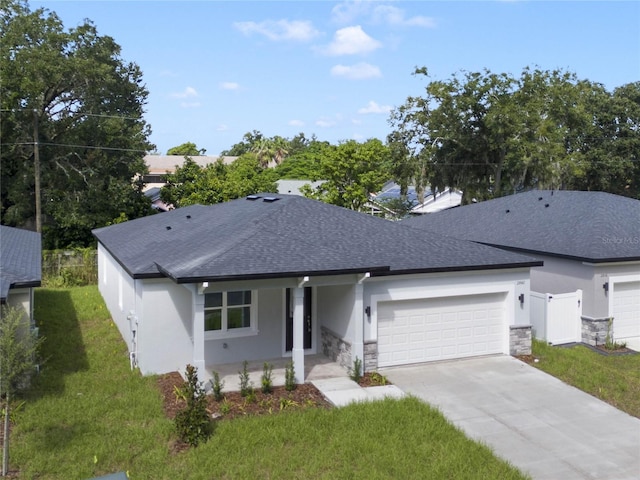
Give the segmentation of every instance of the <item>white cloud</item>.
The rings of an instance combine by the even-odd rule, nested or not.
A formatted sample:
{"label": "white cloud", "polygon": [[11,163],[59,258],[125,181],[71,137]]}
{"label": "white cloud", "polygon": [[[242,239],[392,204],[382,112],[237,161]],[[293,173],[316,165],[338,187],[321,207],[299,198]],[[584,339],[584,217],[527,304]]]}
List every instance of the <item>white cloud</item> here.
{"label": "white cloud", "polygon": [[284,19],[276,21],[269,20],[261,22],[235,22],[233,26],[245,35],[249,36],[255,33],[262,35],[273,41],[308,41],[318,36],[320,32],[314,28],[311,22],[307,21],[291,21]]}
{"label": "white cloud", "polygon": [[370,10],[369,2],[357,0],[353,1],[349,1],[338,4],[331,9],[332,21],[342,24],[350,23],[357,18],[368,13]]}
{"label": "white cloud", "polygon": [[343,77],[354,80],[361,80],[371,78],[380,77],[382,76],[379,67],[362,62],[350,66],[340,65],[335,65],[331,70],[331,75],[336,76]]}
{"label": "white cloud", "polygon": [[346,27],[335,32],[333,41],[328,45],[319,49],[320,53],[331,56],[362,54],[369,53],[381,47],[382,44],[365,33],[360,25]]}
{"label": "white cloud", "polygon": [[332,120],[326,119],[320,119],[315,122],[316,127],[317,126],[323,128],[328,128],[332,127],[336,125],[336,122]]}
{"label": "white cloud", "polygon": [[222,82],[219,84],[219,88],[223,90],[238,90],[240,86],[239,85],[238,83],[234,82]]}
{"label": "white cloud", "polygon": [[201,103],[199,102],[181,102],[180,105],[181,108],[197,108],[201,106]]}
{"label": "white cloud", "polygon": [[176,98],[189,98],[198,97],[198,92],[192,87],[186,87],[186,89],[182,92],[175,93],[171,94],[171,97]]}
{"label": "white cloud", "polygon": [[413,26],[431,28],[435,27],[436,23],[433,18],[422,16],[417,16],[406,18],[404,10],[398,8],[393,6],[385,5],[379,5],[374,8],[372,15],[372,18],[375,23],[385,23],[394,26]]}
{"label": "white cloud", "polygon": [[366,107],[360,108],[358,111],[359,114],[384,114],[389,113],[392,109],[392,107],[388,105],[380,105],[373,101],[369,101]]}
{"label": "white cloud", "polygon": [[302,121],[297,119],[292,119],[294,120],[290,120],[288,123],[289,126],[300,127],[304,126],[306,124]]}
{"label": "white cloud", "polygon": [[216,127],[216,131],[221,132],[227,131],[228,130],[228,126],[224,124],[221,124]]}

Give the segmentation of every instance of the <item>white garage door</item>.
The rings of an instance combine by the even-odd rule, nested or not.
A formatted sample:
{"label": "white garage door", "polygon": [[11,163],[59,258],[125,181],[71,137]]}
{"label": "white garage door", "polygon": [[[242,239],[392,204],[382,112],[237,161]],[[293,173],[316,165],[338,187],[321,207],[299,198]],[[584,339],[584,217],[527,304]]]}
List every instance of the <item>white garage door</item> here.
{"label": "white garage door", "polygon": [[505,294],[484,294],[427,299],[383,302],[378,303],[378,365],[381,367],[498,353],[502,353],[507,331],[505,323]]}
{"label": "white garage door", "polygon": [[635,339],[638,340],[640,336],[640,282],[627,282],[623,283],[614,283],[613,294],[613,298],[612,315],[614,319],[613,324],[613,335],[615,341],[623,342]]}

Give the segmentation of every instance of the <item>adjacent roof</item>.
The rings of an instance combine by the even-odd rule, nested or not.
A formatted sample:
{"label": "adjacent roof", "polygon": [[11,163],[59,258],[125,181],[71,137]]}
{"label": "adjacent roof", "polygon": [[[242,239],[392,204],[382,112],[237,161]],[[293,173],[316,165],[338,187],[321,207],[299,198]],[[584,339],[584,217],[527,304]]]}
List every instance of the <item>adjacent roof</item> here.
{"label": "adjacent roof", "polygon": [[[182,166],[185,161],[185,156],[181,155],[145,155],[144,160],[149,169],[149,174],[164,174],[167,172],[174,173],[177,166]],[[228,164],[232,163],[239,157],[225,156],[221,157],[215,156],[196,155],[188,157],[203,168],[209,164],[215,163],[218,159],[222,159],[223,163]]]}
{"label": "adjacent roof", "polygon": [[597,263],[640,260],[640,201],[604,192],[536,190],[495,199],[403,221],[405,225],[448,236],[528,253],[538,253]]}
{"label": "adjacent roof", "polygon": [[[442,191],[433,191],[430,187],[426,187],[424,193],[424,199],[423,204],[419,202],[415,186],[409,185],[407,189],[406,199],[412,206],[411,212],[415,214],[422,214],[431,213],[459,206],[461,204],[462,192],[446,188]],[[377,194],[372,195],[373,199],[379,202],[384,200],[397,199],[401,199],[401,189],[400,185],[392,181],[388,181]]]}
{"label": "adjacent roof", "polygon": [[308,185],[314,190],[324,183],[324,180],[317,181],[305,180],[297,180],[281,179],[276,182],[277,184],[278,192],[283,194],[302,195],[300,190],[304,185]]}
{"label": "adjacent roof", "polygon": [[41,282],[41,237],[39,233],[6,226],[0,225],[0,301],[4,303],[11,288],[33,287],[40,286]]}
{"label": "adjacent roof", "polygon": [[516,254],[464,241],[448,239],[440,235],[428,236],[399,224],[299,196],[276,194],[262,194],[209,206],[196,205],[94,230],[97,239],[133,278],[168,277],[179,283],[255,278],[265,278],[367,272],[376,275],[425,272],[511,268],[542,265],[539,261]]}

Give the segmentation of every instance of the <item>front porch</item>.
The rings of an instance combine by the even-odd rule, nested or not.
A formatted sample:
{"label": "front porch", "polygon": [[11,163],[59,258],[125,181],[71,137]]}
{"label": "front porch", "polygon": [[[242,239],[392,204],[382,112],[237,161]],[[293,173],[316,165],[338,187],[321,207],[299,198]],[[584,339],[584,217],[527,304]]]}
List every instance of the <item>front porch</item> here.
{"label": "front porch", "polygon": [[[321,354],[304,355],[304,381],[309,382],[315,380],[331,378],[348,378],[348,371],[338,363]],[[285,382],[285,367],[292,359],[280,357],[271,359],[256,361],[249,361],[247,368],[254,389],[260,389],[264,363],[270,363],[273,367],[272,376],[273,386],[283,386]],[[212,379],[214,370],[218,373],[221,381],[224,381],[223,391],[239,391],[239,374],[243,369],[243,361],[205,367],[207,376]]]}

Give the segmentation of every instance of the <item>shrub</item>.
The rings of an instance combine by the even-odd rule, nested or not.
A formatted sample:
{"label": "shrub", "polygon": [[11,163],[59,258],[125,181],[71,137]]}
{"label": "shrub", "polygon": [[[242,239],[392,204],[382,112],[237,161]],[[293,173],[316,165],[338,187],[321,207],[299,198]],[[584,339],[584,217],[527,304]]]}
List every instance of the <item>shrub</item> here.
{"label": "shrub", "polygon": [[250,381],[248,370],[248,361],[245,360],[243,363],[243,369],[239,372],[240,388],[240,393],[242,397],[246,397],[248,395],[253,392],[253,385]]}
{"label": "shrub", "polygon": [[201,443],[206,442],[213,432],[213,424],[207,411],[207,401],[204,389],[201,382],[198,381],[197,372],[197,368],[191,365],[187,365],[186,370],[186,375],[187,379],[182,388],[182,395],[186,400],[186,407],[181,411],[176,414],[175,421],[177,431],[181,440],[188,443],[194,447]]}
{"label": "shrub", "polygon": [[212,388],[213,396],[216,401],[221,401],[223,397],[222,392],[224,385],[224,381],[221,381],[218,372],[214,371],[213,373]]}
{"label": "shrub", "polygon": [[272,375],[273,365],[269,364],[270,363],[265,362],[263,366],[263,371],[261,379],[261,387],[262,393],[268,394],[273,391],[273,382]]}
{"label": "shrub", "polygon": [[359,382],[362,377],[362,360],[360,359],[356,356],[356,357],[353,363],[353,367],[349,371],[349,376],[354,382],[359,383]]}
{"label": "shrub", "polygon": [[288,362],[285,368],[285,388],[287,391],[291,391],[295,390],[297,386],[295,378],[294,368],[294,364],[293,360]]}

